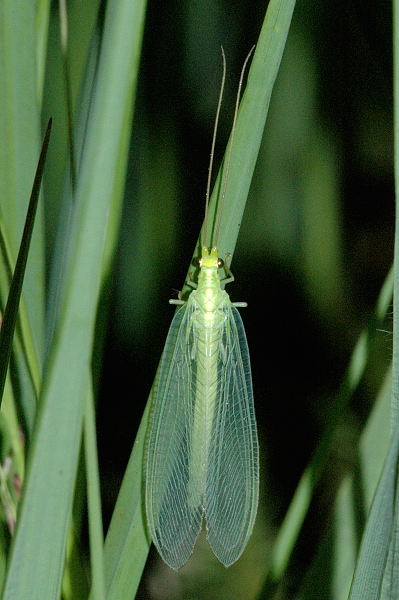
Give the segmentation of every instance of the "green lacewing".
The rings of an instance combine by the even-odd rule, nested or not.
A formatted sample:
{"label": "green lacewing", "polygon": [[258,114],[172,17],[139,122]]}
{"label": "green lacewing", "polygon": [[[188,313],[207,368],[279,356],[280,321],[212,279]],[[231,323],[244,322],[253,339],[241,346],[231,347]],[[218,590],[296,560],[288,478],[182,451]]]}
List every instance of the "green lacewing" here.
{"label": "green lacewing", "polygon": [[[225,54],[222,48],[223,73],[213,135],[207,187],[204,225],[201,234],[202,252],[198,260],[199,272],[197,283],[187,281],[192,290],[187,301],[171,299],[171,303],[180,305],[172,321],[162,355],[149,429],[146,457],[146,510],[149,530],[157,550],[167,565],[174,569],[182,567],[192,554],[198,536],[205,523],[208,542],[217,558],[227,567],[240,557],[252,532],[257,511],[259,479],[259,454],[249,354],[244,327],[237,307],[243,307],[246,303],[233,303],[222,287],[234,279],[228,267],[218,255],[217,240],[223,206],[244,71],[253,49],[247,57],[241,73],[233,122],[230,147],[215,227],[208,241],[208,209],[215,142],[226,72]],[[225,275],[221,281],[219,273],[223,267]]]}

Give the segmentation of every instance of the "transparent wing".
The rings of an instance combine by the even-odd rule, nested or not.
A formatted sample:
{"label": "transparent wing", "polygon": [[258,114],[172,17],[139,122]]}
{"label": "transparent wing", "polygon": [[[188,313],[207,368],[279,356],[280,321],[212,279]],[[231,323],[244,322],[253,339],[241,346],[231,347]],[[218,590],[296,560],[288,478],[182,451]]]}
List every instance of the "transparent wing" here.
{"label": "transparent wing", "polygon": [[203,510],[198,502],[196,506],[188,502],[187,493],[188,488],[195,389],[194,337],[192,327],[192,305],[190,300],[176,312],[172,321],[161,360],[152,416],[147,444],[146,481],[146,509],[149,529],[153,540],[163,560],[172,568],[177,569],[185,563],[192,553],[196,540],[201,529]]}
{"label": "transparent wing", "polygon": [[218,387],[213,429],[210,443],[205,502],[205,511],[207,526],[207,537],[214,553],[225,566],[229,566],[239,558],[245,547],[252,531],[256,515],[258,500],[259,470],[258,445],[249,355],[244,327],[238,310],[230,304],[225,310],[226,314],[224,329],[221,337],[218,364]]}

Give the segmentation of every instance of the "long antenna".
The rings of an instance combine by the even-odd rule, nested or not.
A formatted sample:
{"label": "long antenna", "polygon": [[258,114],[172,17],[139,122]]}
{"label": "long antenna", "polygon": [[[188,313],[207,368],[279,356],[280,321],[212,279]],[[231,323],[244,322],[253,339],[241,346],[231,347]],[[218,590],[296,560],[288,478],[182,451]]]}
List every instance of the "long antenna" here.
{"label": "long antenna", "polygon": [[217,220],[215,228],[215,241],[212,246],[217,246],[220,231],[221,219],[227,187],[231,162],[232,151],[237,119],[242,86],[245,72],[248,62],[255,48],[255,44],[249,52],[245,60],[241,71],[239,83],[237,92],[235,108],[232,127],[231,131],[230,142],[227,158],[226,171],[226,175],[223,174],[224,178],[220,204],[220,206],[217,212]]}
{"label": "long antenna", "polygon": [[205,212],[203,229],[201,238],[201,246],[206,246],[207,229],[208,219],[208,214],[210,195],[210,191],[212,175],[214,156],[215,147],[218,125],[223,95],[226,76],[226,60],[223,46],[221,46],[223,65],[223,71],[216,114],[215,119],[213,132],[211,149],[208,173],[206,193]]}

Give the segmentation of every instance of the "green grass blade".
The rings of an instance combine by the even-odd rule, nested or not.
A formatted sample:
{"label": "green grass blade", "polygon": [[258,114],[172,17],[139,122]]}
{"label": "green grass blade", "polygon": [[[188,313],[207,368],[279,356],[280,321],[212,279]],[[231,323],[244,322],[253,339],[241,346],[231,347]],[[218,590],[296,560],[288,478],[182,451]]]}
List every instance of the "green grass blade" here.
{"label": "green grass blade", "polygon": [[[147,531],[141,492],[143,486],[142,471],[146,431],[148,422],[149,404],[147,404],[147,408],[143,416],[135,441],[134,450],[131,454],[106,538],[105,553],[107,600],[118,600],[122,598],[129,600],[134,598],[140,581],[143,569],[150,545],[150,541]],[[93,596],[89,597],[94,600]]]}
{"label": "green grass blade", "polygon": [[394,0],[393,5],[393,41],[394,63],[394,153],[396,212],[395,237],[394,262],[394,313],[393,317],[394,321],[393,340],[393,387],[392,402],[393,416],[395,423],[399,423],[399,401],[398,397],[399,391],[399,0]]}
{"label": "green grass blade", "polygon": [[[24,3],[5,0],[0,3],[0,138],[2,140],[0,152],[0,206],[12,252],[16,257],[24,224],[26,200],[30,191],[40,147],[40,106],[37,96],[36,60],[37,52],[36,27],[36,3],[32,2]],[[25,279],[24,292],[29,299],[28,313],[37,351],[41,355],[43,336],[44,288],[43,253],[43,227],[42,210],[39,204],[35,233],[32,240],[29,261]]]}
{"label": "green grass blade", "polygon": [[[394,521],[395,502],[397,503],[395,494],[397,466],[399,450],[399,426],[394,431],[390,443],[389,450],[373,502],[364,533],[349,597],[352,600],[379,600],[381,596],[382,583],[388,555]],[[398,597],[387,594],[386,598],[392,600]]]}
{"label": "green grass blade", "polygon": [[39,198],[40,188],[51,131],[51,119],[47,127],[33,185],[30,199],[23,233],[17,260],[7,302],[4,313],[0,335],[0,403],[3,394],[6,376],[10,357],[12,349],[12,344],[24,278],[25,272]]}
{"label": "green grass blade", "polygon": [[[294,0],[272,0],[269,5],[248,77],[248,81],[239,112],[231,162],[230,179],[225,208],[222,218],[219,246],[222,255],[233,254],[254,168],[261,140],[273,86],[281,59],[295,4]],[[145,519],[142,496],[142,471],[143,445],[148,416],[148,407],[144,414],[123,482],[106,540],[105,551],[107,586],[107,600],[133,599],[147,555],[149,544],[146,534]],[[210,208],[210,218],[215,209],[217,193],[213,193]],[[128,577],[133,571],[134,577]],[[220,184],[216,183],[215,191]],[[234,194],[228,191],[234,189]]]}
{"label": "green grass blade", "polygon": [[83,412],[87,396],[87,370],[90,364],[96,312],[103,272],[103,256],[108,256],[106,246],[110,210],[120,206],[121,183],[125,170],[132,111],[132,104],[139,62],[144,14],[144,2],[108,1],[98,69],[77,185],[71,237],[60,315],[50,349],[45,373],[39,414],[34,436],[23,496],[6,577],[3,599],[36,600],[53,600],[58,597],[65,554],[65,547],[76,473]]}
{"label": "green grass blade", "polygon": [[[295,5],[295,0],[270,0],[248,75],[247,84],[240,105],[235,132],[225,201],[222,214],[218,244],[219,255],[223,258],[233,256],[260,146],[274,84],[282,57]],[[222,183],[223,166],[219,170],[210,201],[208,221],[214,223]],[[232,136],[225,150],[225,161],[228,154]],[[193,276],[196,267],[190,266],[189,277]],[[185,285],[183,293],[191,289]]]}
{"label": "green grass blade", "polygon": [[92,580],[93,596],[96,600],[105,600],[105,583],[104,568],[103,545],[104,541],[103,537],[101,505],[99,474],[95,425],[95,420],[94,399],[91,387],[91,376],[88,372],[89,385],[89,392],[86,405],[86,409],[84,423],[84,439],[87,481],[88,516]]}
{"label": "green grass blade", "polygon": [[344,411],[363,376],[376,339],[377,328],[381,326],[391,302],[393,285],[393,272],[390,270],[381,289],[374,313],[366,330],[362,332],[354,349],[346,372],[338,391],[328,422],[328,426],[324,432],[313,457],[302,475],[276,539],[272,557],[264,588],[266,590],[275,585],[282,579],[308,510],[316,487],[326,463],[336,427]]}
{"label": "green grass blade", "polygon": [[18,421],[18,416],[12,388],[8,378],[7,377],[3,397],[3,403],[1,412],[7,424],[8,432],[10,440],[10,453],[12,454],[15,472],[22,482],[24,477],[25,459],[23,440],[21,440],[20,429],[20,425]]}
{"label": "green grass blade", "polygon": [[[59,314],[59,302],[65,282],[65,265],[67,252],[70,242],[73,214],[75,203],[73,195],[71,178],[68,168],[66,168],[64,180],[57,179],[59,185],[63,186],[63,191],[61,195],[61,205],[59,209],[59,214],[50,213],[50,218],[58,222],[54,243],[51,246],[51,254],[52,258],[50,267],[48,289],[50,300],[46,316],[46,332],[45,339],[46,349],[49,348]],[[99,36],[93,36],[91,48],[87,52],[87,62],[85,76],[82,82],[82,89],[80,93],[80,102],[75,121],[74,139],[76,140],[76,163],[80,165],[92,94],[95,83],[96,68],[99,58]],[[67,138],[68,125],[62,129]],[[63,155],[64,147],[61,152]]]}
{"label": "green grass blade", "polygon": [[[38,398],[41,378],[41,373],[39,361],[34,344],[27,311],[23,296],[20,298],[19,317],[17,324],[17,337],[15,341],[19,344],[30,375],[31,382],[36,396]],[[5,278],[9,288],[11,284],[12,275],[15,265],[10,246],[2,219],[0,218],[0,243],[2,258],[3,256]],[[19,348],[15,351],[19,354]],[[20,353],[17,360],[20,360]]]}
{"label": "green grass blade", "polygon": [[[38,94],[37,57],[36,3],[16,3],[12,0],[6,0],[0,3],[0,137],[2,141],[0,151],[0,208],[2,222],[13,258],[17,255],[26,215],[26,201],[29,196],[40,150],[40,118],[41,106]],[[40,201],[25,275],[23,297],[29,298],[26,308],[34,347],[34,354],[42,368],[44,297],[43,216],[42,206]],[[26,435],[30,437],[36,409],[37,397],[26,365],[17,343],[15,349],[15,397],[27,426]],[[8,287],[1,276],[2,298],[6,298]]]}
{"label": "green grass blade", "polygon": [[298,600],[308,600],[319,597],[321,588],[329,600],[345,600],[348,596],[358,553],[362,528],[372,501],[386,457],[389,441],[380,434],[390,426],[390,395],[392,384],[392,374],[389,368],[359,441],[357,459],[354,463],[352,473],[344,477],[337,494],[331,524],[319,547],[316,558],[308,572]]}
{"label": "green grass blade", "polygon": [[[247,84],[241,102],[234,137],[226,196],[226,203],[223,210],[220,237],[218,241],[218,246],[221,256],[233,255],[246,202],[262,138],[274,83],[277,75],[283,53],[296,0],[272,0],[269,4],[248,75]],[[217,178],[212,195],[210,209],[210,219],[216,207],[222,172],[221,168]],[[230,140],[225,153],[225,160],[228,155]]]}
{"label": "green grass blade", "polygon": [[[59,287],[65,271],[64,264],[64,255],[68,246],[71,226],[72,197],[71,180],[68,158],[72,153],[68,145],[68,132],[70,125],[67,121],[68,114],[65,89],[64,59],[61,52],[59,16],[57,10],[52,11],[49,25],[48,58],[46,69],[46,93],[43,100],[43,113],[52,115],[56,125],[52,141],[52,151],[49,155],[46,176],[46,196],[51,200],[46,203],[46,250],[50,258],[49,265],[45,341],[45,348],[48,349],[58,307]],[[93,83],[99,59],[100,31],[98,25],[100,0],[93,0],[87,3],[68,3],[68,70],[70,78],[75,147],[76,151],[75,162],[80,163],[84,138],[86,132],[87,116],[92,97]]]}
{"label": "green grass blade", "polygon": [[399,145],[399,1],[394,0],[393,5],[394,86],[394,125],[396,214],[394,265],[394,317],[393,340],[392,385],[391,403],[392,409],[392,431],[388,453],[366,525],[349,596],[350,600],[376,600],[381,598],[393,600],[398,597],[397,551],[399,542],[398,519],[398,480],[397,475],[399,455],[399,408],[398,404],[399,380],[399,303],[399,155],[398,151]]}
{"label": "green grass blade", "polygon": [[46,55],[48,35],[48,28],[50,16],[50,0],[38,0],[36,3],[36,28],[37,50],[37,96],[40,106],[42,105],[46,62]]}

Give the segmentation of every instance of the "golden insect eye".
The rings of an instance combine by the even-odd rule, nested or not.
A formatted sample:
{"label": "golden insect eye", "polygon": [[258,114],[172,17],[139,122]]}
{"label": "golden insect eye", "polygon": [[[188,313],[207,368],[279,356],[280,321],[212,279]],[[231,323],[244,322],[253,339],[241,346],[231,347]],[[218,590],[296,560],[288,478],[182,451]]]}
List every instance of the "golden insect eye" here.
{"label": "golden insect eye", "polygon": [[223,259],[219,258],[218,259],[217,264],[218,268],[220,268],[224,267],[224,263]]}

